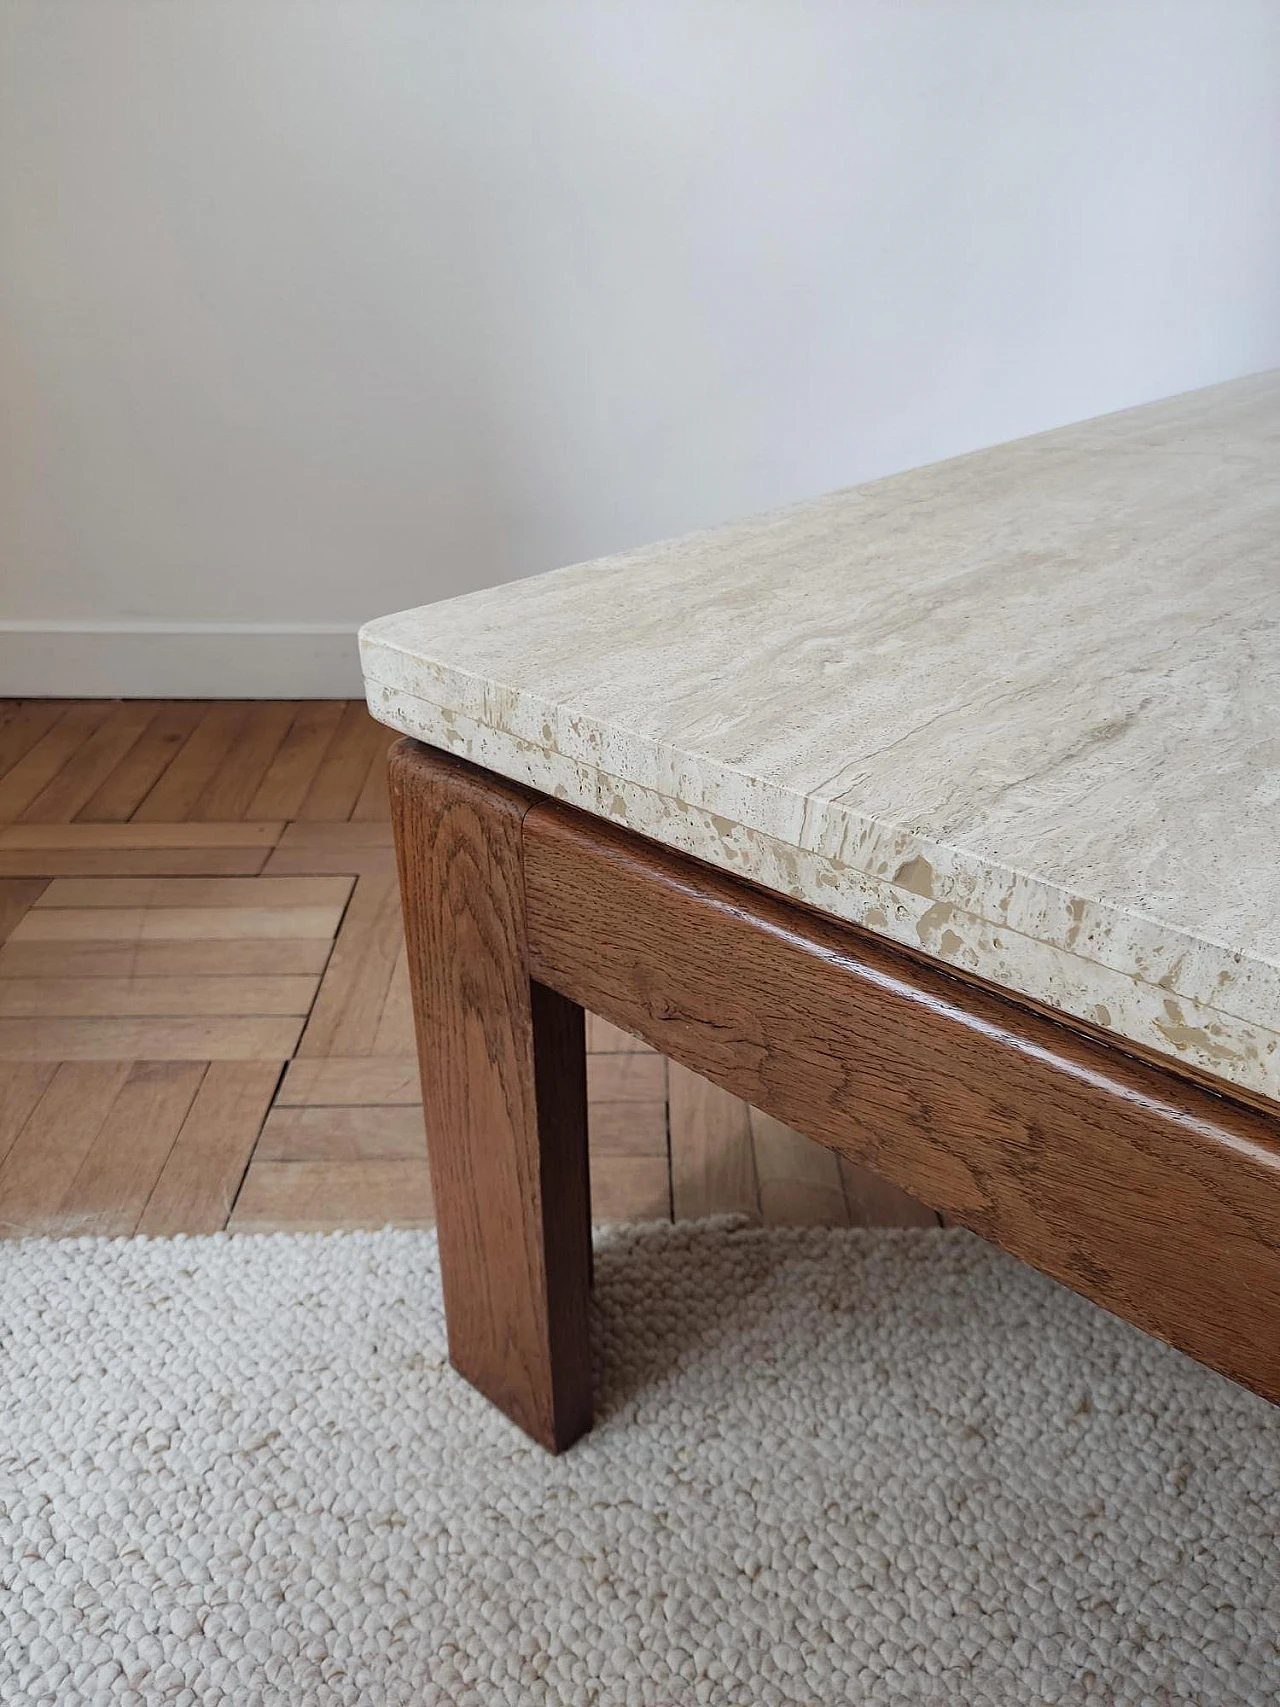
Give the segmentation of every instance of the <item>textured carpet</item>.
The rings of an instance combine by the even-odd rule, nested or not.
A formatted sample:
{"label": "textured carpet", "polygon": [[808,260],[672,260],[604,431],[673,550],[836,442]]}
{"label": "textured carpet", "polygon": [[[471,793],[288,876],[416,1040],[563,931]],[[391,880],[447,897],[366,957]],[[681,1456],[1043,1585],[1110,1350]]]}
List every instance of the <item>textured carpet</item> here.
{"label": "textured carpet", "polygon": [[0,1464],[0,1701],[24,1703],[316,1704],[673,1703],[1274,1703],[1280,1696],[1280,1413],[960,1233],[767,1232],[722,1224],[610,1234],[596,1266],[602,1418],[594,1434],[558,1461],[534,1448],[447,1370],[433,1239],[417,1233],[129,1242],[35,1241],[0,1248],[4,1308]]}

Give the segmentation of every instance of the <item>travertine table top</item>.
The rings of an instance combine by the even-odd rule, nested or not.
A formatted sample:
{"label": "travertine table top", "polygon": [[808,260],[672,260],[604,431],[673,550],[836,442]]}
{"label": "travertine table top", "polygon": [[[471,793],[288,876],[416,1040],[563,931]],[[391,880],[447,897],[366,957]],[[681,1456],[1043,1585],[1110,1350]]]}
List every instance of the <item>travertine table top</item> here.
{"label": "travertine table top", "polygon": [[1280,1100],[1280,371],[1201,391],[966,456],[749,520],[381,619],[361,631],[370,710],[388,725],[1225,1080]]}

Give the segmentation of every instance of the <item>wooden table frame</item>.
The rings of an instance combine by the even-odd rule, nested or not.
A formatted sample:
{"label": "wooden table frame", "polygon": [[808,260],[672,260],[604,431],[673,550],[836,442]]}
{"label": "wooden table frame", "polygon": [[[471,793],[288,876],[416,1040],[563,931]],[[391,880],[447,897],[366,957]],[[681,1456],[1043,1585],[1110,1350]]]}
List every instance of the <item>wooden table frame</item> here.
{"label": "wooden table frame", "polygon": [[451,1359],[461,1373],[545,1448],[563,1450],[591,1425],[588,1304],[591,1275],[584,1007],[602,1015],[718,1085],[887,1178],[949,1217],[1274,1401],[1280,1400],[1280,1109],[1257,1108],[904,951],[881,939],[411,740],[391,753],[391,799],[404,907]]}

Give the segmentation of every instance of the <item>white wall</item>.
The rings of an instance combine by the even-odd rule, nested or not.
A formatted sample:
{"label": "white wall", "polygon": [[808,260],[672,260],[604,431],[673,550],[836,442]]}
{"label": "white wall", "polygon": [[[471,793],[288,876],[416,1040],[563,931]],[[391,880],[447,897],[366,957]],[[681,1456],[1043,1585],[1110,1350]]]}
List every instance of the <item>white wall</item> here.
{"label": "white wall", "polygon": [[339,693],[358,684],[349,633],[361,618],[688,529],[1005,438],[1280,363],[1280,6],[1269,0],[167,0],[0,0],[0,394],[4,415],[0,687],[11,692]]}

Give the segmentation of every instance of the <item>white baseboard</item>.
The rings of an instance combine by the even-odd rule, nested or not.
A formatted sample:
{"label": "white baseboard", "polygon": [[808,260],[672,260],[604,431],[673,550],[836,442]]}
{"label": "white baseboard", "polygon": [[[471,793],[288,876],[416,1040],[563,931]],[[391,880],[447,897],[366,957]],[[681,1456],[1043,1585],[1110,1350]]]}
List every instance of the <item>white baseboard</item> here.
{"label": "white baseboard", "polygon": [[0,697],[134,698],[260,698],[269,699],[358,698],[364,696],[354,625],[79,623],[0,621]]}

